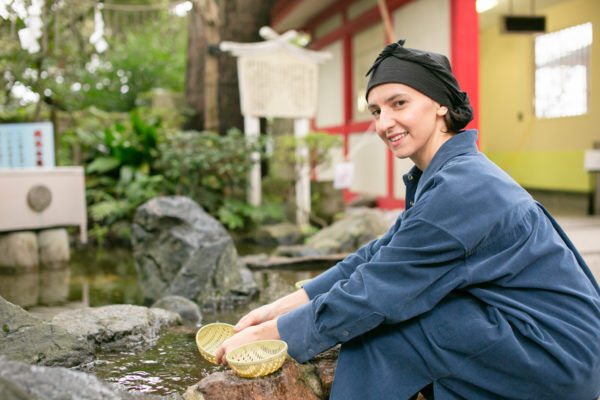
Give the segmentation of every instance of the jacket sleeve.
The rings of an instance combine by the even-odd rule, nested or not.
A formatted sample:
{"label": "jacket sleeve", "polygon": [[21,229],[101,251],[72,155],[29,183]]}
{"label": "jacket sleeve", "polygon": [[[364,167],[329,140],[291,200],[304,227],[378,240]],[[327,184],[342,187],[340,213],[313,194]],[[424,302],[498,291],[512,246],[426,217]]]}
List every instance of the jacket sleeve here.
{"label": "jacket sleeve", "polygon": [[302,286],[311,300],[318,295],[326,292],[337,282],[344,279],[348,279],[359,265],[369,262],[373,256],[381,247],[389,242],[395,232],[399,229],[402,219],[402,213],[393,225],[381,238],[373,240],[362,247],[354,253],[348,256],[334,266],[325,271]]}
{"label": "jacket sleeve", "polygon": [[279,317],[277,325],[281,337],[288,345],[288,353],[299,362],[304,362],[321,352],[337,344],[342,343],[373,329],[382,323],[392,324],[402,322],[431,310],[435,305],[454,289],[466,285],[468,278],[465,266],[465,250],[463,244],[452,235],[431,223],[414,219],[409,226],[404,226],[395,233],[387,244],[379,247],[370,260],[359,265],[347,276],[343,275],[344,270],[340,268],[340,279],[326,292],[317,295],[308,303]]}

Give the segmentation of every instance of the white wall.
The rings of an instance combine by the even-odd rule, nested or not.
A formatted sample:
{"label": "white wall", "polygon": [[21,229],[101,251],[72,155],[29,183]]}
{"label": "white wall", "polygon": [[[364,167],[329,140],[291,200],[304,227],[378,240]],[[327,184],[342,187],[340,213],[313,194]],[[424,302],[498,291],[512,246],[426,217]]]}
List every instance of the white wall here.
{"label": "white wall", "polygon": [[415,0],[396,10],[393,14],[393,22],[396,39],[406,39],[405,47],[415,48],[440,53],[450,57],[451,43],[451,29],[450,0]]}
{"label": "white wall", "polygon": [[343,124],[343,81],[342,58],[342,44],[340,40],[320,50],[332,53],[332,58],[319,66],[317,107],[316,122],[317,127],[330,126],[334,126]]}

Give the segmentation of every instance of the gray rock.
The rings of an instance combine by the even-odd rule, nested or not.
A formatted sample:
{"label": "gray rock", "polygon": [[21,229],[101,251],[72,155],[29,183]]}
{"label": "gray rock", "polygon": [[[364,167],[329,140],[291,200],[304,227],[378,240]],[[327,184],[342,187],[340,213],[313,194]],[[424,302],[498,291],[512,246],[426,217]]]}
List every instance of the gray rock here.
{"label": "gray rock", "polygon": [[42,400],[49,399],[82,399],[94,399],[121,400],[122,396],[114,389],[91,375],[63,368],[35,366],[20,362],[10,361],[5,358],[0,358],[0,392],[4,393],[3,399],[27,400],[34,399]]}
{"label": "gray rock", "polygon": [[364,208],[360,212],[356,212],[320,231],[308,239],[307,246],[323,251],[327,254],[353,252],[363,245],[381,235],[387,231],[388,227],[381,212],[372,209]]}
{"label": "gray rock", "polygon": [[0,267],[13,267],[32,268],[37,267],[39,262],[38,257],[38,250],[37,235],[33,232],[26,231],[28,232],[16,232],[4,234],[0,234]]}
{"label": "gray rock", "polygon": [[38,318],[31,315],[20,307],[13,304],[0,297],[0,355],[4,355],[9,359],[44,365],[56,365],[70,367],[89,362],[93,359],[92,349],[86,341],[69,334],[66,330],[59,326],[47,323]]}
{"label": "gray rock", "polygon": [[355,208],[364,207],[373,208],[377,207],[377,197],[373,195],[367,195],[363,194],[354,198],[348,203],[348,207],[352,208],[357,207]]}
{"label": "gray rock", "polygon": [[311,257],[335,254],[341,254],[354,252],[363,245],[385,233],[389,227],[388,220],[385,214],[380,211],[367,208],[354,209],[342,219],[321,230],[314,235],[308,238],[306,245],[300,246],[281,246],[276,249],[276,255],[291,257]]}
{"label": "gray rock", "polygon": [[201,312],[198,305],[185,297],[170,295],[171,296],[166,296],[160,299],[151,306],[154,308],[158,308],[167,310],[178,314],[184,322],[186,322],[197,325],[201,324],[202,320]]}
{"label": "gray rock", "polygon": [[154,395],[138,392],[126,392],[120,389],[115,385],[104,382],[89,374],[60,367],[54,367],[34,366],[0,357],[0,392],[3,400],[96,400],[100,399],[107,400],[182,400],[181,396],[177,394],[165,396]]}
{"label": "gray rock", "polygon": [[291,223],[279,223],[281,224],[265,225],[258,228],[254,235],[254,241],[259,244],[266,246],[289,245],[297,244],[303,239],[303,235],[299,226]]}
{"label": "gray rock", "polygon": [[162,309],[128,305],[111,305],[95,308],[85,308],[62,312],[52,319],[52,323],[61,327],[71,334],[86,340],[95,350],[110,351],[115,351],[140,347],[148,347],[155,344],[159,337],[160,330],[165,327],[181,323],[181,317],[175,313]]}
{"label": "gray rock", "polygon": [[[278,256],[299,258],[304,257],[316,257],[334,253],[335,252],[328,253],[327,250],[322,247],[320,249],[306,245],[293,245],[291,246],[279,246],[274,250],[274,255]],[[336,242],[332,242],[336,245],[332,246],[332,249],[338,247]]]}
{"label": "gray rock", "polygon": [[186,197],[175,196],[156,198],[148,201],[137,209],[132,227],[132,238],[134,257],[142,294],[145,300],[149,304],[166,295],[180,295],[198,303],[203,310],[213,310],[246,301],[255,294],[255,287],[249,286],[243,281],[238,264],[238,256],[232,238],[221,224],[202,209],[197,203]]}
{"label": "gray rock", "polygon": [[41,268],[50,268],[61,269],[66,266],[70,258],[69,239],[66,229],[62,228],[58,229],[51,229],[43,230],[38,233],[39,262]]}

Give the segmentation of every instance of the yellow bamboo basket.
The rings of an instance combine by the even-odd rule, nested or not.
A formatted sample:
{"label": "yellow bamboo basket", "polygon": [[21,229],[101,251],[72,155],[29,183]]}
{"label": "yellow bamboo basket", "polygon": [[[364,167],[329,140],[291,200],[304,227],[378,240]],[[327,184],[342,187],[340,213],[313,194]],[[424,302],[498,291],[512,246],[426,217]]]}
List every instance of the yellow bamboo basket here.
{"label": "yellow bamboo basket", "polygon": [[282,367],[287,355],[287,344],[280,340],[264,340],[262,341],[252,342],[235,348],[226,354],[226,359],[229,366],[239,375],[243,377],[258,377],[270,374]]}
{"label": "yellow bamboo basket", "polygon": [[234,335],[234,328],[232,325],[223,323],[212,323],[206,325],[199,329],[196,335],[196,344],[201,355],[208,361],[216,365],[215,355],[216,357],[216,352],[222,343],[227,339]]}
{"label": "yellow bamboo basket", "polygon": [[303,285],[311,280],[312,279],[306,279],[298,281],[295,284],[296,289],[298,290],[302,288],[302,284]]}

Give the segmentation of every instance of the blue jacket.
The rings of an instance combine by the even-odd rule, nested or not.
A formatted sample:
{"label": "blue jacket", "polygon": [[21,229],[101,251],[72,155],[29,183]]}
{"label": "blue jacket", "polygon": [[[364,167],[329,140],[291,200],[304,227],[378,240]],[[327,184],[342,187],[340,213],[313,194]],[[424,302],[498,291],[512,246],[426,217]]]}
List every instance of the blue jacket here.
{"label": "blue jacket", "polygon": [[415,167],[405,177],[407,207],[387,233],[304,285],[311,302],[278,318],[278,329],[293,358],[301,363],[337,344],[342,343],[331,399],[406,399],[429,383],[433,383],[436,399],[595,399],[600,393],[600,290],[585,262],[553,218],[521,187],[476,149],[477,131],[470,130],[457,134],[441,147],[423,173]]}

